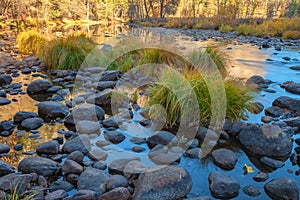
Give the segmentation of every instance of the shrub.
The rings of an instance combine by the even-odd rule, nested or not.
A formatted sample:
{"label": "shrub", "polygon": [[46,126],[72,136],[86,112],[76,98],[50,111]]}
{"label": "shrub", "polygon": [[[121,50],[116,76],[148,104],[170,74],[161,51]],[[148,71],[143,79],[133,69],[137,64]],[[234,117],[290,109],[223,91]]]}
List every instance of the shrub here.
{"label": "shrub", "polygon": [[16,41],[18,48],[22,53],[34,53],[39,54],[47,42],[48,41],[46,37],[42,34],[37,32],[38,31],[31,30],[30,31],[22,32],[18,34]]}
{"label": "shrub", "polygon": [[244,24],[240,24],[236,29],[236,30],[238,34],[245,35],[245,36],[254,34],[255,30],[254,31],[254,26],[252,25]]}
{"label": "shrub", "polygon": [[224,33],[228,33],[232,31],[233,29],[231,26],[227,25],[222,25],[219,30],[219,32]]}
{"label": "shrub", "polygon": [[300,39],[300,31],[285,31],[283,34],[282,39]]}

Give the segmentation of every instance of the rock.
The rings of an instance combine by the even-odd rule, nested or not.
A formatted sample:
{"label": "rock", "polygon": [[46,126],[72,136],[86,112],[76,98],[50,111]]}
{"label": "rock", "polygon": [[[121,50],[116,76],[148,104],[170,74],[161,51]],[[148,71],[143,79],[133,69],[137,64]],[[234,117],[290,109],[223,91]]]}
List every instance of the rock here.
{"label": "rock", "polygon": [[[38,185],[44,187],[42,188],[47,188],[48,184],[47,179],[46,181],[45,177],[41,176],[38,176],[38,180],[37,181]],[[34,173],[34,178],[35,176],[36,175],[38,175]]]}
{"label": "rock", "polygon": [[297,127],[300,131],[300,117],[295,117],[297,118],[291,118],[287,120],[284,120],[284,121],[288,126],[293,127]]}
{"label": "rock", "polygon": [[261,119],[261,121],[265,123],[269,123],[273,121],[274,119],[274,118],[267,116],[262,116]]}
{"label": "rock", "polygon": [[64,105],[60,103],[52,101],[45,101],[38,104],[37,103],[38,109],[38,114],[43,118],[49,118],[51,119],[62,118],[66,117],[69,113],[69,109]]}
{"label": "rock", "polygon": [[242,189],[245,194],[251,197],[256,197],[260,195],[261,194],[260,190],[256,187],[251,185],[247,185],[249,186],[246,186]]}
{"label": "rock", "polygon": [[262,44],[262,48],[270,48],[271,47],[269,43],[265,42]]}
{"label": "rock", "polygon": [[110,117],[108,118],[104,120],[103,119],[103,123],[102,121],[104,127],[111,127],[118,128],[119,127],[118,122],[117,122],[115,117]]}
{"label": "rock", "polygon": [[232,137],[236,137],[240,132],[241,130],[247,126],[247,124],[245,122],[241,121],[237,121],[233,123],[231,127],[228,131],[227,133]]}
{"label": "rock", "polygon": [[249,111],[253,114],[258,114],[262,112],[264,108],[263,104],[259,102],[252,102],[250,106],[250,107]]}
{"label": "rock", "polygon": [[111,100],[112,92],[111,90],[105,90],[101,92],[94,95],[89,96],[86,101],[88,102],[86,103],[94,104],[101,107],[106,107],[110,105],[111,104]]}
{"label": "rock", "polygon": [[284,57],[281,59],[287,60],[285,61],[290,61],[292,59],[289,57]]}
{"label": "rock", "polygon": [[212,157],[215,164],[221,168],[227,170],[232,170],[237,162],[238,160],[237,156],[232,151],[227,149],[221,148],[222,149],[217,149],[212,152]]}
{"label": "rock", "polygon": [[109,166],[109,173],[112,174],[118,174],[123,175],[124,170],[127,164],[132,161],[136,160],[140,161],[140,158],[136,157],[132,157],[134,158],[120,158],[122,159],[113,160]]}
{"label": "rock", "polygon": [[89,152],[87,155],[91,160],[106,160],[106,159],[108,155],[108,153],[107,152],[97,148],[98,149],[93,149],[90,151]]}
{"label": "rock", "polygon": [[82,120],[84,121],[78,121],[76,125],[77,131],[82,134],[94,134],[99,135],[100,133],[100,124],[97,122]]}
{"label": "rock", "polygon": [[257,75],[250,77],[246,82],[247,85],[255,85],[264,84],[265,82],[264,78],[260,76],[255,76]]}
{"label": "rock", "polygon": [[285,165],[284,162],[279,161],[268,157],[263,157],[260,159],[260,163],[261,162],[266,165],[274,169],[277,169],[283,167]]}
{"label": "rock", "polygon": [[277,106],[273,106],[271,107],[270,107],[266,109],[265,108],[265,113],[267,116],[276,117],[274,118],[284,116],[292,113],[291,112],[291,111],[281,108]]}
{"label": "rock", "polygon": [[242,145],[252,154],[257,156],[280,157],[285,157],[290,154],[292,149],[292,145],[291,136],[283,132],[279,126],[270,124],[264,124],[260,126],[254,124],[250,124],[239,133],[239,139]]}
{"label": "rock", "polygon": [[52,87],[52,83],[50,81],[44,80],[36,80],[32,82],[28,85],[27,89],[27,93],[46,93],[48,89]]}
{"label": "rock", "polygon": [[84,154],[80,151],[76,150],[78,151],[73,151],[73,152],[69,154],[67,158],[74,161],[78,163],[82,163],[84,158]]}
{"label": "rock", "polygon": [[32,176],[28,174],[24,174],[10,173],[10,174],[3,176],[0,179],[0,190],[4,191],[5,192],[11,192],[11,190],[15,190],[18,195],[24,193],[32,179]]}
{"label": "rock", "polygon": [[101,170],[105,170],[107,167],[107,163],[104,161],[98,161],[94,163],[93,166],[95,168]]}
{"label": "rock", "polygon": [[0,143],[0,154],[4,154],[9,152],[10,151],[10,147],[8,145]]}
{"label": "rock", "polygon": [[126,177],[130,185],[135,185],[135,183],[139,176],[144,170],[148,169],[148,167],[143,164],[141,163],[143,162],[136,160],[132,160],[134,161],[130,161],[126,166],[123,171],[124,177]]}
{"label": "rock", "polygon": [[7,96],[5,91],[4,90],[0,90],[0,97],[6,98]]}
{"label": "rock", "polygon": [[192,179],[188,172],[184,169],[176,166],[157,166],[148,169],[142,172],[137,180],[135,189],[134,193],[132,197],[133,200],[143,199],[154,200],[161,199],[159,200],[179,199],[183,198],[188,194],[192,187]]}
{"label": "rock", "polygon": [[209,174],[209,187],[211,192],[214,197],[219,198],[232,198],[236,197],[239,193],[240,185],[238,181],[235,178],[228,175],[224,174],[220,172],[213,172]]}
{"label": "rock", "polygon": [[294,111],[298,111],[300,108],[300,99],[297,99],[284,96],[281,96],[274,100],[272,104],[273,106],[277,106],[283,108]]}
{"label": "rock", "polygon": [[167,145],[172,142],[176,143],[178,140],[176,136],[170,132],[166,131],[156,131],[153,135],[148,138],[146,142],[149,147],[152,148],[159,144],[163,145]]}
{"label": "rock", "polygon": [[78,182],[79,175],[75,174],[68,174],[66,178],[66,180],[74,185],[77,185],[77,180]]}
{"label": "rock", "polygon": [[269,177],[269,175],[268,174],[263,172],[259,172],[258,174],[253,177],[254,180],[258,182],[262,182],[266,181]]}
{"label": "rock", "polygon": [[108,71],[104,71],[101,75],[100,80],[99,78],[99,82],[106,81],[116,81],[117,79],[121,77],[122,72],[118,70],[106,70]]}
{"label": "rock", "polygon": [[52,141],[45,142],[38,145],[36,149],[36,152],[41,155],[41,154],[52,155],[59,153],[59,149],[60,147],[58,141],[54,140],[50,140]]}
{"label": "rock", "polygon": [[106,181],[105,185],[106,191],[109,191],[119,187],[123,187],[126,188],[128,187],[128,183],[127,179],[123,176],[119,175],[114,175]]}
{"label": "rock", "polygon": [[294,94],[300,94],[300,84],[288,84],[285,89],[287,91]]}
{"label": "rock", "polygon": [[52,183],[49,187],[49,191],[52,192],[58,190],[63,190],[67,192],[72,191],[70,190],[74,189],[74,186],[70,183],[66,181],[60,180],[62,181],[56,181]]}
{"label": "rock", "polygon": [[70,116],[72,116],[73,124],[78,121],[85,120],[97,122],[97,121],[102,120],[104,119],[105,111],[99,106],[98,106],[91,104],[83,103],[74,108],[71,113]]}
{"label": "rock", "polygon": [[294,66],[290,67],[290,69],[295,70],[300,70],[300,66]]}
{"label": "rock", "polygon": [[66,191],[62,190],[57,190],[55,191],[50,193],[45,196],[45,200],[62,200],[67,197],[68,197],[68,193]]}
{"label": "rock", "polygon": [[97,193],[91,190],[80,190],[76,192],[75,192],[73,196],[69,199],[72,200],[97,200]]}
{"label": "rock", "polygon": [[11,76],[7,75],[5,75],[1,74],[0,77],[0,86],[3,86],[11,84],[12,80]]}
{"label": "rock", "polygon": [[105,172],[94,168],[88,167],[79,177],[77,184],[78,190],[90,190],[94,191],[99,195],[103,194],[105,192],[104,185],[106,181],[107,181],[109,177],[107,173]]}
{"label": "rock", "polygon": [[106,89],[110,89],[108,88],[113,89],[115,87],[116,83],[115,81],[100,81],[102,82],[98,82],[97,86],[96,84],[96,89],[101,91]]}
{"label": "rock", "polygon": [[15,152],[16,151],[19,151],[23,149],[23,145],[21,144],[16,144],[14,147]]}
{"label": "rock", "polygon": [[185,152],[185,156],[189,157],[190,158],[201,158],[201,154],[202,152],[200,148],[197,147],[195,148],[190,149]]}
{"label": "rock", "polygon": [[81,174],[83,171],[83,167],[79,164],[76,162],[72,160],[67,160],[69,159],[65,160],[64,165],[63,163],[62,169],[64,173],[68,174],[72,173],[73,174]]}
{"label": "rock", "polygon": [[104,136],[106,140],[114,144],[116,144],[120,143],[124,140],[125,140],[126,137],[121,133],[117,131],[104,131]]}
{"label": "rock", "polygon": [[53,86],[51,87],[48,89],[47,88],[47,93],[55,93],[64,87],[60,86]]}
{"label": "rock", "polygon": [[134,152],[139,153],[146,151],[146,148],[145,148],[141,146],[134,146],[130,149]]}
{"label": "rock", "polygon": [[15,172],[15,168],[11,165],[4,161],[0,160],[0,177],[4,176],[8,174],[13,173]]}
{"label": "rock", "polygon": [[100,198],[102,200],[129,200],[131,196],[131,195],[127,189],[123,187],[119,187],[117,188],[116,188],[112,190],[101,195]]}
{"label": "rock", "polygon": [[12,121],[8,121],[4,120],[6,121],[1,121],[0,124],[0,129],[1,133],[3,131],[7,131],[12,132],[15,127],[15,126]]}
{"label": "rock", "polygon": [[17,112],[14,116],[13,120],[15,124],[19,124],[24,120],[30,118],[36,118],[39,116],[36,113],[32,112]]}
{"label": "rock", "polygon": [[28,130],[32,130],[37,129],[43,125],[44,121],[42,118],[36,117],[34,118],[30,118],[23,120],[21,124],[21,128]]}
{"label": "rock", "polygon": [[130,142],[135,144],[139,144],[138,145],[146,143],[146,138],[133,137],[129,139]]}
{"label": "rock", "polygon": [[45,177],[50,177],[55,176],[59,173],[61,168],[60,164],[56,162],[46,158],[38,157],[27,157],[29,158],[25,158],[19,163],[18,168],[18,170],[23,172],[26,173],[35,173],[39,175],[41,175]]}
{"label": "rock", "polygon": [[3,97],[0,97],[0,106],[7,105],[11,103],[11,101]]}
{"label": "rock", "polygon": [[273,199],[290,200],[298,200],[299,198],[299,190],[297,185],[293,180],[283,177],[285,178],[276,178],[265,184],[264,187],[265,191],[269,197]]}
{"label": "rock", "polygon": [[180,161],[181,155],[183,151],[179,152],[172,152],[160,153],[152,152],[148,155],[152,162],[153,162],[158,165],[167,165],[175,163],[179,163]]}
{"label": "rock", "polygon": [[87,135],[81,135],[74,138],[69,138],[71,139],[67,140],[65,144],[63,145],[62,150],[65,153],[71,153],[78,150],[84,154],[86,154],[91,148],[91,144],[89,139]]}

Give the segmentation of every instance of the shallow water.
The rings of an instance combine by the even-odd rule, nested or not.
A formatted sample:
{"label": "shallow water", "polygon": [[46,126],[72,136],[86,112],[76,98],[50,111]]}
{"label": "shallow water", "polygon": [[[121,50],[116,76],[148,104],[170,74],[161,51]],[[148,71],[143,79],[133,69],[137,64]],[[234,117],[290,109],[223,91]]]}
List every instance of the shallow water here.
{"label": "shallow water", "polygon": [[[289,69],[290,66],[300,65],[300,62],[296,60],[286,61],[281,58],[287,56],[293,59],[300,59],[298,49],[287,48],[277,52],[274,48],[264,49],[260,49],[256,46],[249,44],[240,45],[226,44],[223,48],[225,53],[231,57],[229,61],[232,67],[230,68],[231,75],[242,79],[246,79],[253,75],[260,75],[267,79],[271,79],[274,83],[270,85],[270,89],[276,90],[275,94],[260,92],[256,94],[256,100],[262,103],[266,108],[270,106],[275,98],[285,95],[299,99],[299,95],[293,95],[280,88],[279,84],[288,81],[292,81],[299,82],[300,73],[296,71]],[[263,189],[264,183],[255,182],[252,177],[262,170],[255,159],[247,156],[239,146],[233,142],[221,145],[232,150],[238,155],[239,160],[235,167],[232,171],[225,171],[214,165],[210,158],[205,160],[187,158],[182,156],[179,166],[183,167],[189,171],[193,179],[193,187],[188,196],[191,197],[201,195],[205,195],[210,196],[208,181],[208,173],[215,171],[221,171],[233,176],[239,180],[242,188],[247,185],[253,185]],[[149,149],[146,144],[140,145],[147,149],[141,153],[133,153],[130,148],[135,145],[129,141],[130,137],[143,134],[144,137],[148,137],[155,130],[140,126],[137,121],[142,117],[136,112],[133,120],[124,123],[119,131],[123,132],[127,137],[124,141],[117,145],[109,145],[104,148],[109,154],[107,161],[108,165],[114,159],[135,156],[139,156],[144,164],[150,166],[154,165],[148,158]],[[19,143],[24,145],[24,149],[19,152],[15,152],[12,148],[9,157],[3,157],[2,159],[16,166],[20,160],[27,156],[21,153],[27,151],[34,151],[37,145],[41,142],[60,136],[57,132],[57,130],[65,128],[63,124],[58,123],[55,125],[45,124],[39,130],[41,135],[39,138],[31,139],[27,137],[17,138],[14,135],[7,138],[1,138],[0,142],[7,143],[12,147],[16,144]],[[191,41],[191,37],[183,35],[176,30],[154,29],[154,31],[144,30],[133,30],[132,35],[147,34],[143,41],[159,43],[168,41],[173,42],[173,45],[184,52],[188,49],[200,49],[205,47],[210,42]],[[37,112],[37,107],[35,106],[38,102],[26,94],[14,96],[8,95],[8,99],[16,98],[19,102],[14,102],[9,105],[0,107],[0,120],[12,120],[14,114],[19,111],[30,111]],[[271,172],[269,180],[276,177],[289,177],[296,181],[297,185],[300,186],[300,177],[295,175],[295,171],[299,169],[298,165],[293,167],[288,159],[284,167]],[[262,189],[261,190],[262,194],[256,198],[247,196],[240,190],[239,196],[233,199],[269,199]],[[15,82],[28,83],[35,79],[30,75],[21,75],[13,80]],[[261,123],[260,119],[265,113],[261,113],[257,115],[249,114],[248,122]],[[254,173],[244,174],[243,168],[245,164],[249,165],[253,167]],[[104,140],[103,133],[101,135],[91,140],[93,144],[98,140]],[[169,40],[165,39],[164,35],[168,35]],[[274,61],[266,61],[271,58]],[[31,135],[27,131],[26,135]],[[295,138],[300,136],[296,134]],[[226,49],[229,47],[233,49]]]}

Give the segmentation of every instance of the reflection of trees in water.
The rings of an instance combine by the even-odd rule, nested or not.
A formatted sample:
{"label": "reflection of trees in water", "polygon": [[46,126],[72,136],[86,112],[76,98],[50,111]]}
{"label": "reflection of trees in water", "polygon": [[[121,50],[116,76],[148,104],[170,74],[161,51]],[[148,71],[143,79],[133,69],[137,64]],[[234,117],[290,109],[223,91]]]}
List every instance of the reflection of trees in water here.
{"label": "reflection of trees in water", "polygon": [[[28,157],[27,155],[23,155],[22,152],[24,152],[35,151],[37,146],[41,143],[44,142],[48,141],[59,136],[60,135],[56,132],[60,129],[65,129],[65,126],[62,124],[58,124],[54,125],[44,124],[39,130],[41,136],[38,138],[28,138],[28,136],[32,134],[28,132],[26,132],[26,136],[19,138],[16,137],[16,133],[15,132],[10,136],[6,138],[2,137],[0,138],[0,142],[8,145],[12,148],[11,149],[9,153],[9,156],[5,157],[2,157],[1,159],[13,165],[13,166],[17,166],[18,164],[23,158]],[[22,144],[24,148],[20,151],[15,151],[13,147],[17,144]]]}

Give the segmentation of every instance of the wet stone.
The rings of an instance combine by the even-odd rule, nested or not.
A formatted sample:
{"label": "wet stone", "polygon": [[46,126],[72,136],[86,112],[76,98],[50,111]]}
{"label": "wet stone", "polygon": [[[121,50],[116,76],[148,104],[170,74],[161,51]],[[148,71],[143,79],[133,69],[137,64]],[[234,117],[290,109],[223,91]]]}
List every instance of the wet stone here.
{"label": "wet stone", "polygon": [[297,185],[293,180],[283,177],[285,178],[276,178],[265,184],[264,187],[265,191],[270,198],[274,199],[295,200],[299,199],[299,190]]}
{"label": "wet stone", "polygon": [[256,187],[251,185],[247,185],[249,186],[246,186],[242,189],[245,194],[251,197],[256,197],[260,195],[261,193],[261,191]]}
{"label": "wet stone", "polygon": [[121,143],[124,139],[125,141],[125,136],[121,133],[117,131],[105,131],[104,134],[105,139],[110,142],[114,144],[116,144]]}
{"label": "wet stone", "polygon": [[69,154],[67,158],[74,161],[78,163],[82,163],[82,162],[84,158],[84,154],[81,152],[77,150],[78,151],[75,151]]}
{"label": "wet stone", "polygon": [[58,190],[54,191],[50,193],[45,196],[45,200],[56,200],[63,199],[67,197],[68,197],[68,193],[66,191],[62,190]]}
{"label": "wet stone", "polygon": [[126,187],[124,188],[128,187],[128,182],[126,178],[124,176],[120,175],[114,175],[108,179],[105,183],[106,192],[107,191],[109,191],[114,189],[118,187]]}
{"label": "wet stone", "polygon": [[105,170],[107,167],[107,163],[104,161],[98,161],[94,163],[93,166],[95,168],[101,170]]}
{"label": "wet stone", "polygon": [[15,168],[11,165],[4,161],[0,160],[0,177],[1,177],[8,174],[13,173],[15,172]]}
{"label": "wet stone", "polygon": [[4,154],[9,152],[10,151],[10,147],[8,145],[4,144],[1,144],[0,142],[0,154]]}
{"label": "wet stone", "polygon": [[261,162],[266,165],[274,169],[280,168],[284,166],[285,165],[284,162],[280,161],[267,157],[263,157],[260,159],[260,163]]}
{"label": "wet stone", "polygon": [[131,199],[131,195],[127,189],[123,187],[119,187],[117,188],[116,188],[105,193],[100,196],[100,199],[105,200],[127,200]]}
{"label": "wet stone", "polygon": [[5,98],[1,97],[0,98],[0,106],[7,105],[11,103],[11,101]]}
{"label": "wet stone", "polygon": [[130,149],[134,152],[140,153],[145,151],[146,149],[144,147],[140,146],[134,146]]}
{"label": "wet stone", "polygon": [[44,121],[42,118],[36,117],[34,118],[30,118],[26,119],[21,122],[21,128],[28,130],[32,130],[37,129],[43,125]]}
{"label": "wet stone", "polygon": [[58,141],[54,140],[53,140],[46,142],[42,143],[37,146],[36,150],[38,154],[45,154],[50,155],[57,154],[59,151],[59,146],[60,148]]}
{"label": "wet stone", "polygon": [[253,179],[258,182],[262,182],[266,181],[269,177],[269,175],[268,174],[263,172],[260,172],[254,176]]}
{"label": "wet stone", "polygon": [[89,152],[87,155],[91,160],[106,160],[106,159],[108,155],[109,154],[105,151],[101,149],[97,148],[98,149],[93,149],[90,151]]}
{"label": "wet stone", "polygon": [[52,183],[49,187],[49,191],[52,192],[58,190],[63,190],[67,192],[71,191],[73,188],[74,190],[74,186],[70,183],[66,181],[56,181]]}
{"label": "wet stone", "polygon": [[23,145],[21,144],[17,144],[14,146],[14,150],[17,151],[21,151],[23,149]]}
{"label": "wet stone", "polygon": [[83,167],[79,164],[76,162],[72,160],[68,160],[68,158],[64,163],[62,167],[63,172],[67,174],[81,174],[83,171]]}

